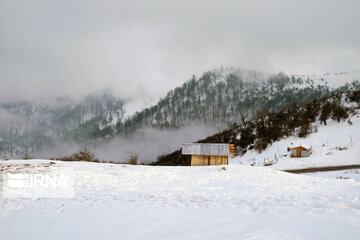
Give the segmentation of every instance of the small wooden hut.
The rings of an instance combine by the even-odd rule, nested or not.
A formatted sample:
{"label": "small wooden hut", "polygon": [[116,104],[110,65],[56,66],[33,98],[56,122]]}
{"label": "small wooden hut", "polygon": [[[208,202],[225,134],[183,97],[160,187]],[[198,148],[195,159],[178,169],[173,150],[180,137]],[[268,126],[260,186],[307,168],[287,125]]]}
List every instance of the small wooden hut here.
{"label": "small wooden hut", "polygon": [[229,157],[230,152],[230,148],[229,144],[218,144],[198,143],[187,143],[182,145],[182,155],[191,155],[191,166],[215,165],[227,165]]}
{"label": "small wooden hut", "polygon": [[309,157],[311,154],[311,147],[303,144],[299,144],[294,147],[290,147],[288,148],[288,152],[290,152],[290,157]]}

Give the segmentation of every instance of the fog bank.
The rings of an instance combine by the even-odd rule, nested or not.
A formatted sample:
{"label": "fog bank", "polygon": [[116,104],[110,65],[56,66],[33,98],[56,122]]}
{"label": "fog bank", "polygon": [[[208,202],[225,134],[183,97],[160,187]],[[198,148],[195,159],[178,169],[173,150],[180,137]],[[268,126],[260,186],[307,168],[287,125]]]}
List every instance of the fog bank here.
{"label": "fog bank", "polygon": [[45,150],[35,153],[33,157],[40,158],[57,158],[67,156],[79,150],[84,147],[96,153],[96,156],[102,161],[127,162],[131,154],[139,154],[139,161],[142,163],[150,163],[156,161],[158,156],[172,152],[180,148],[182,143],[191,142],[195,142],[208,136],[217,133],[218,129],[199,123],[173,130],[163,130],[151,128],[141,129],[137,131],[129,137],[117,137],[107,142],[94,147],[90,145],[82,145],[71,142],[63,142],[56,140],[54,146]]}

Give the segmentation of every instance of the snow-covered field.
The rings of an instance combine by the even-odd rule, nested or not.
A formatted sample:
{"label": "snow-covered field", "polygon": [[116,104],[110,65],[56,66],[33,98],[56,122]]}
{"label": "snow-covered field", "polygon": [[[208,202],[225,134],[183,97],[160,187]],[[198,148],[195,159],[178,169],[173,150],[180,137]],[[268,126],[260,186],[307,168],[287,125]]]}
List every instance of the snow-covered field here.
{"label": "snow-covered field", "polygon": [[235,165],[221,166],[187,167],[164,167],[138,166],[76,162],[62,162],[43,160],[10,160],[0,162],[2,174],[23,172],[32,173],[39,173],[56,168],[66,167],[71,168],[75,185],[75,198],[40,199],[36,198],[5,198],[0,193],[0,239],[142,239],[317,239],[360,239],[360,182],[352,179],[332,179],[285,173],[270,168]]}
{"label": "snow-covered field", "polygon": [[347,169],[349,170],[333,171],[320,172],[308,173],[304,173],[304,175],[311,176],[321,177],[325,178],[340,179],[351,179],[355,180],[360,181],[360,169]]}
{"label": "snow-covered field", "polygon": [[[360,164],[360,115],[357,111],[357,114],[351,116],[345,121],[339,122],[332,120],[328,120],[327,126],[322,125],[318,122],[313,126],[314,130],[316,125],[317,131],[304,138],[299,138],[294,136],[283,139],[274,143],[261,153],[259,153],[255,150],[248,151],[245,155],[231,159],[230,164],[254,165],[263,166],[265,161],[266,162],[272,161],[276,163],[270,167],[277,169],[294,169],[321,166],[334,166],[343,165]],[[287,150],[288,147],[293,147],[306,144],[312,147],[312,153],[310,157],[296,158],[289,158]],[[352,123],[351,126],[348,122],[349,119]]]}

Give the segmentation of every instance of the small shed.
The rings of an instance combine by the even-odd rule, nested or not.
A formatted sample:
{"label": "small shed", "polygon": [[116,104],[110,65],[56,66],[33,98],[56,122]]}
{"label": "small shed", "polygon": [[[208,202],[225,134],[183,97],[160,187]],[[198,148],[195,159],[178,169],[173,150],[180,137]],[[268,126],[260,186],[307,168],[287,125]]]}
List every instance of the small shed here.
{"label": "small shed", "polygon": [[230,152],[229,144],[221,144],[215,143],[217,144],[201,143],[186,143],[182,145],[182,155],[191,155],[191,166],[215,165],[227,165]]}
{"label": "small shed", "polygon": [[288,148],[288,152],[290,152],[290,157],[308,157],[310,156],[312,151],[311,146],[310,146],[303,144],[297,144],[299,145],[295,145],[295,147],[290,147]]}

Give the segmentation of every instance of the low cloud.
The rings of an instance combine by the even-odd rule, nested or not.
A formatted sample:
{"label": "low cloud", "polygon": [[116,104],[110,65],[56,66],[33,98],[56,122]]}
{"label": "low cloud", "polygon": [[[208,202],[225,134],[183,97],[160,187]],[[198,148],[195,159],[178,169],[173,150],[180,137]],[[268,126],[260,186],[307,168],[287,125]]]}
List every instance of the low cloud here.
{"label": "low cloud", "polygon": [[140,163],[150,163],[156,161],[158,156],[172,152],[180,148],[182,143],[190,142],[194,142],[217,132],[217,129],[203,124],[197,123],[189,126],[173,130],[162,130],[151,128],[141,129],[137,131],[131,136],[126,138],[122,137],[117,137],[105,143],[95,147],[80,145],[70,142],[55,141],[54,147],[45,150],[34,154],[34,158],[40,158],[61,157],[69,155],[80,150],[81,148],[86,147],[90,150],[96,153],[98,158],[103,161],[127,162],[131,153],[140,154],[139,159]]}

